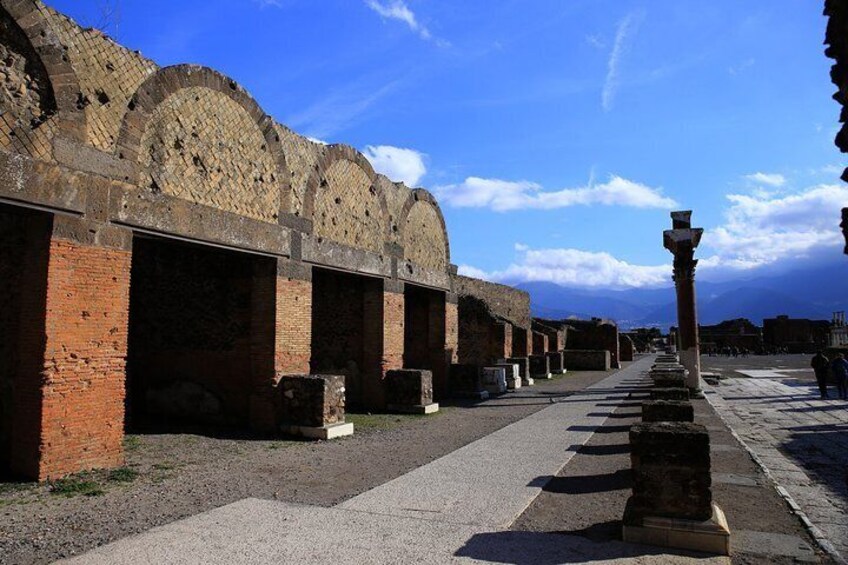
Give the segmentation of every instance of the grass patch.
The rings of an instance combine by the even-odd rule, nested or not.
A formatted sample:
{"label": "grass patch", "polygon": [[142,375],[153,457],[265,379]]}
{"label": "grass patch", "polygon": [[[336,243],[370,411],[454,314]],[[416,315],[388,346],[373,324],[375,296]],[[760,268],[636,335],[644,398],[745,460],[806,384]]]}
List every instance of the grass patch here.
{"label": "grass patch", "polygon": [[176,469],[177,467],[174,463],[165,462],[163,463],[156,463],[152,465],[153,469],[159,471],[167,471]]}
{"label": "grass patch", "polygon": [[135,435],[126,435],[123,441],[123,446],[126,451],[132,451],[136,450],[141,447],[142,443],[140,437]]}
{"label": "grass patch", "polygon": [[109,482],[129,483],[135,481],[139,474],[136,470],[126,467],[123,467],[114,469],[109,472],[107,478]]}
{"label": "grass patch", "polygon": [[63,479],[59,479],[50,483],[50,494],[67,497],[72,497],[80,495],[93,497],[105,494],[105,491],[96,482],[78,477],[71,476]]}
{"label": "grass patch", "polygon": [[353,423],[356,430],[385,430],[397,428],[409,422],[421,419],[430,419],[440,415],[449,408],[440,407],[440,410],[434,414],[384,414],[362,413],[346,413],[345,420],[348,423]]}

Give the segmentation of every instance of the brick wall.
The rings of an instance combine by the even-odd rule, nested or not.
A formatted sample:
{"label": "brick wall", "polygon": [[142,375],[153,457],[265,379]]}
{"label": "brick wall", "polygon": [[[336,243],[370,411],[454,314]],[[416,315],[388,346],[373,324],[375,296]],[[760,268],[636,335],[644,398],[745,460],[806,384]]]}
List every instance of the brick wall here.
{"label": "brick wall", "polygon": [[458,358],[459,321],[458,312],[458,304],[451,302],[447,302],[445,307],[446,315],[446,349],[449,363],[458,363]]}
{"label": "brick wall", "polygon": [[534,355],[540,355],[546,353],[549,349],[548,335],[539,332],[533,331],[532,334],[533,339],[533,343],[532,350]]}
{"label": "brick wall", "polygon": [[131,253],[122,250],[91,247],[54,238],[50,243],[46,311],[46,340],[42,378],[42,457],[37,475],[39,479],[58,476],[82,469],[120,465],[123,459],[122,446],[124,419],[124,380],[126,357]]}
{"label": "brick wall", "polygon": [[511,287],[455,274],[452,278],[455,293],[464,296],[472,296],[484,301],[493,314],[519,327],[530,328],[531,324],[530,305],[530,298],[528,293]]}
{"label": "brick wall", "polygon": [[532,341],[528,340],[529,329],[518,327],[513,327],[513,343],[512,354],[508,357],[528,357],[532,352]]}

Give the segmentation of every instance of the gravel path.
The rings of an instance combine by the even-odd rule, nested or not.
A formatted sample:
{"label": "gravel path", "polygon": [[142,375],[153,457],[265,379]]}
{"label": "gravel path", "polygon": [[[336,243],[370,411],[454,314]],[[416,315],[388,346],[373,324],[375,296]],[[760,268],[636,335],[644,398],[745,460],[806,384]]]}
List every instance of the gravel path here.
{"label": "gravel path", "polygon": [[580,390],[605,378],[609,373],[581,371],[482,403],[461,403],[445,406],[441,414],[429,417],[354,414],[348,419],[357,425],[356,435],[339,441],[310,443],[250,438],[215,437],[193,434],[152,434],[127,437],[127,469],[117,473],[100,472],[84,474],[58,486],[66,495],[57,494],[47,485],[0,483],[0,563],[18,564],[41,563],[75,555],[120,538],[249,497],[330,506],[375,487],[536,412],[549,405],[551,395]]}

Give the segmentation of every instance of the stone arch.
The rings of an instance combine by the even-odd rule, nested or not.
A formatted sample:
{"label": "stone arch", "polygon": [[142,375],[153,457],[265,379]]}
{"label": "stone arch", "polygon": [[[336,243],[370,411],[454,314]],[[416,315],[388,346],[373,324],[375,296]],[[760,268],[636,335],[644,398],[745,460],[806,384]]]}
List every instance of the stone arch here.
{"label": "stone arch", "polygon": [[401,234],[400,240],[404,249],[404,255],[406,259],[422,267],[436,271],[446,271],[450,263],[450,245],[443,214],[434,196],[426,190],[421,188],[412,190],[404,206],[399,223]]}
{"label": "stone arch", "polygon": [[273,121],[243,88],[234,81],[208,68],[190,65],[179,65],[162,69],[147,79],[129,102],[117,144],[118,157],[137,165],[134,181],[143,189],[165,194],[265,222],[278,223],[290,186],[285,156]]}
{"label": "stone arch", "polygon": [[4,49],[0,63],[5,79],[0,86],[0,98],[4,107],[11,109],[0,116],[0,147],[40,159],[52,159],[52,139],[61,128],[64,138],[84,142],[86,129],[86,115],[79,106],[80,91],[79,82],[60,41],[43,12],[44,8],[34,0],[0,0],[0,48]]}
{"label": "stone arch", "polygon": [[388,206],[382,187],[377,181],[377,176],[367,159],[360,153],[349,146],[333,145],[328,148],[318,163],[308,182],[303,205],[304,216],[312,222],[312,229],[315,236],[383,255],[390,231]]}

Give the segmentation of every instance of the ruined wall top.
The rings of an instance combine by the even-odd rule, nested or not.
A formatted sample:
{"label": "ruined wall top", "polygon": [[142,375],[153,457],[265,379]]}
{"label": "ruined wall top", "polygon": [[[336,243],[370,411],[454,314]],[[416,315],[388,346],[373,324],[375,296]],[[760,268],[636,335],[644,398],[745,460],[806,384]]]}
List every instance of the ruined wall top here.
{"label": "ruined wall top", "polygon": [[453,275],[453,288],[455,293],[461,296],[472,296],[483,300],[494,314],[516,326],[529,330],[531,326],[530,307],[530,297],[527,292],[501,284],[493,283],[460,275]]}
{"label": "ruined wall top", "polygon": [[[3,81],[0,87],[0,151],[105,179],[113,186],[97,220],[293,257],[302,251],[304,259],[322,263],[343,257],[365,272],[389,276],[402,266],[409,279],[420,278],[432,286],[449,287],[450,250],[444,218],[434,197],[424,189],[413,190],[376,173],[364,156],[350,146],[317,144],[273,120],[239,84],[211,69],[187,64],[162,68],[135,51],[125,48],[95,29],[84,29],[40,0],[0,0],[0,50]],[[86,188],[73,196],[43,184],[29,195],[25,178],[17,199],[37,201],[38,205],[90,213],[92,196]],[[30,169],[45,169],[33,163]]]}

